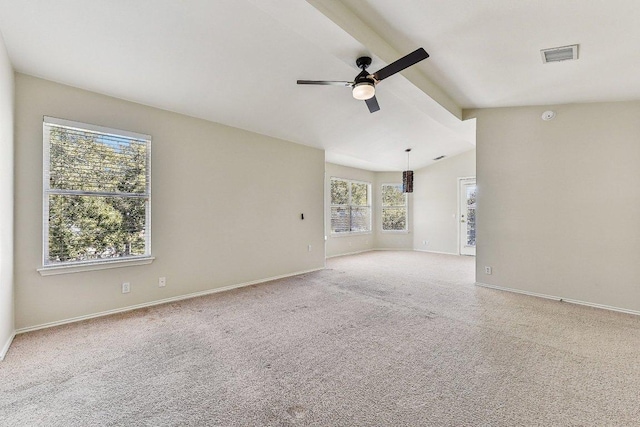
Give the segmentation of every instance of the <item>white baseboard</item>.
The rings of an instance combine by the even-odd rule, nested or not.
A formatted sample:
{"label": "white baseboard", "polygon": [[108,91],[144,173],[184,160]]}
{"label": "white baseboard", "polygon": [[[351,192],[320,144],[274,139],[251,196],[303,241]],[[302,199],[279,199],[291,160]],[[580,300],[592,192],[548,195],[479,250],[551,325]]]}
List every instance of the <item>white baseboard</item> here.
{"label": "white baseboard", "polygon": [[438,254],[451,255],[460,256],[460,254],[456,253],[444,252],[440,251],[436,251],[421,249],[412,249],[415,251],[420,252],[433,253]]}
{"label": "white baseboard", "polygon": [[378,251],[412,251],[429,253],[440,254],[448,255],[461,256],[460,254],[456,253],[443,252],[426,250],[409,248],[372,248],[369,249],[358,251],[328,256],[325,258],[327,259],[344,256],[355,255],[367,252]]}
{"label": "white baseboard", "polygon": [[139,309],[198,297],[226,291],[266,282],[318,271],[324,269],[324,267],[313,269],[282,275],[257,280],[193,293],[158,300],[105,311],[66,319],[18,329],[14,333],[19,334],[38,330],[86,320]]}
{"label": "white baseboard", "polygon": [[0,351],[0,361],[4,360],[5,357],[14,338],[17,332],[13,332],[9,337],[7,341],[4,345]]}
{"label": "white baseboard", "polygon": [[362,254],[360,253],[370,252],[376,250],[376,249],[371,248],[373,249],[367,249],[359,251],[352,252],[339,254],[328,256],[326,256],[326,260],[327,259],[344,256]]}
{"label": "white baseboard", "polygon": [[550,295],[543,294],[522,290],[477,282],[475,284],[479,286],[498,290],[522,294],[531,296],[559,301],[596,308],[629,314],[640,315],[640,311],[633,310],[589,302]]}

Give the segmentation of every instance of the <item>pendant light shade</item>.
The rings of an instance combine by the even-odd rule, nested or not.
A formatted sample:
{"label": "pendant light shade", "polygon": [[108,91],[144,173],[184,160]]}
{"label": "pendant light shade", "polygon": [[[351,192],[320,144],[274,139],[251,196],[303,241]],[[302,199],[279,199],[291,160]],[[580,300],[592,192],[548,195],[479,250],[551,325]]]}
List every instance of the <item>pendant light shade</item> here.
{"label": "pendant light shade", "polygon": [[407,170],[409,171],[403,171],[403,193],[412,193],[413,191],[413,171]]}
{"label": "pendant light shade", "polygon": [[411,150],[411,148],[409,148],[404,151],[407,152],[407,170],[403,172],[403,193],[412,193],[413,191],[413,171],[409,169],[409,154]]}

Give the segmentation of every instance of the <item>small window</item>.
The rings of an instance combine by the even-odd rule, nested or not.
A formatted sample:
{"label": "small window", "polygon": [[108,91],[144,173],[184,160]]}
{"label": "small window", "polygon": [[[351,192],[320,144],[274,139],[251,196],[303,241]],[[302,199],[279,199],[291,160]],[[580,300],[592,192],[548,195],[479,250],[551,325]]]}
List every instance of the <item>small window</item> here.
{"label": "small window", "polygon": [[407,194],[402,192],[402,184],[382,184],[382,231],[408,231],[407,208]]}
{"label": "small window", "polygon": [[358,233],[371,231],[371,183],[353,181],[337,178],[331,178],[331,233]]}
{"label": "small window", "polygon": [[45,116],[43,124],[44,167],[43,196],[44,207],[43,218],[43,266],[47,266],[102,262],[147,256],[151,254],[150,205],[151,199],[150,164],[151,136],[53,118]]}

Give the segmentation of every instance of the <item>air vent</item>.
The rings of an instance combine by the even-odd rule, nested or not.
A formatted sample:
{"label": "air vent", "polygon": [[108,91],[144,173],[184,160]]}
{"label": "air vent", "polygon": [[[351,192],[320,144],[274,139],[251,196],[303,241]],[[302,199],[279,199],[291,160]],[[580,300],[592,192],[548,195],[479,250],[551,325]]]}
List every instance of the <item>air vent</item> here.
{"label": "air vent", "polygon": [[445,155],[440,155],[442,156],[439,156],[433,159],[435,161],[440,160],[446,157]]}
{"label": "air vent", "polygon": [[540,50],[541,54],[543,63],[559,62],[569,60],[574,60],[578,59],[578,45],[565,46]]}

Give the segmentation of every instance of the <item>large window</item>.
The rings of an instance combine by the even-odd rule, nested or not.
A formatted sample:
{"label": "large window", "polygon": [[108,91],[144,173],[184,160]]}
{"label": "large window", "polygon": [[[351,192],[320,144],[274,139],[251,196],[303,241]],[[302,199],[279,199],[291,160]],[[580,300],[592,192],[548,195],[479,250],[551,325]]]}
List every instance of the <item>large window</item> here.
{"label": "large window", "polygon": [[407,194],[402,192],[402,184],[382,184],[382,231],[408,231],[407,208]]}
{"label": "large window", "polygon": [[43,190],[44,214],[43,265],[47,266],[101,262],[150,256],[150,160],[151,136],[53,118],[45,117],[43,122],[44,174]]}
{"label": "large window", "polygon": [[353,181],[336,178],[331,178],[331,233],[348,233],[371,232],[371,183]]}

